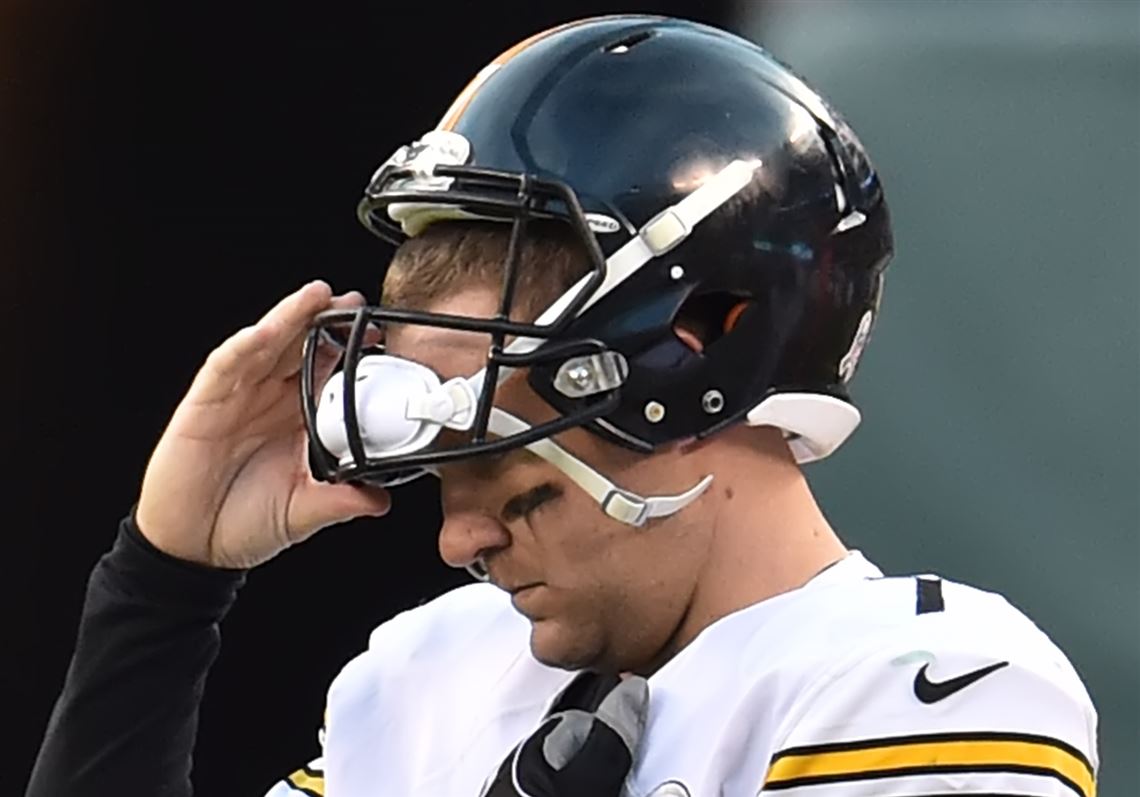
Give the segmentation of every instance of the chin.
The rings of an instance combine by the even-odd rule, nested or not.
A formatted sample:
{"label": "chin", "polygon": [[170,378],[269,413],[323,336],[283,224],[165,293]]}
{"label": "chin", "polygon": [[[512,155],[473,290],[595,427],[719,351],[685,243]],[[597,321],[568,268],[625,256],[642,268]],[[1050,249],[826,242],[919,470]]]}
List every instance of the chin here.
{"label": "chin", "polygon": [[530,644],[532,654],[536,660],[547,666],[568,670],[600,669],[599,665],[605,658],[603,646],[593,639],[593,635],[554,619],[540,619],[532,621]]}

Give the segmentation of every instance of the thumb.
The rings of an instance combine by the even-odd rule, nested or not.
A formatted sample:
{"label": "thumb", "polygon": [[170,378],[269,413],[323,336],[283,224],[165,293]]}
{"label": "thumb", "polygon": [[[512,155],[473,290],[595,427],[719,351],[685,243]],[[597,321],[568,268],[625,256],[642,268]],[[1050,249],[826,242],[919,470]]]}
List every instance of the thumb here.
{"label": "thumb", "polygon": [[560,770],[583,751],[592,738],[593,743],[609,744],[607,737],[599,735],[590,736],[595,724],[599,722],[613,732],[632,757],[636,751],[646,723],[649,700],[648,682],[642,677],[630,674],[607,694],[593,714],[577,709],[569,710],[556,715],[557,723],[543,741],[543,756],[553,769]]}
{"label": "thumb", "polygon": [[647,680],[643,677],[631,674],[603,698],[596,712],[598,719],[612,729],[621,739],[632,755],[636,751],[646,724],[649,702],[649,690]]}
{"label": "thumb", "polygon": [[299,542],[324,527],[359,517],[384,515],[390,510],[391,502],[388,490],[373,486],[361,486],[343,483],[336,484],[319,482],[310,478],[298,486],[291,497],[289,509],[288,524],[291,540]]}
{"label": "thumb", "polygon": [[543,741],[542,747],[543,757],[552,769],[561,770],[580,752],[595,721],[593,715],[581,710],[570,710],[556,716],[557,723]]}
{"label": "thumb", "polygon": [[[594,713],[573,709],[556,716],[558,723],[543,741],[543,757],[550,768],[552,783],[563,787],[552,790],[556,794],[589,795],[617,795],[633,764],[646,722],[649,698],[648,684],[644,678],[630,676],[608,693]],[[537,790],[530,790],[534,793],[545,793]]]}

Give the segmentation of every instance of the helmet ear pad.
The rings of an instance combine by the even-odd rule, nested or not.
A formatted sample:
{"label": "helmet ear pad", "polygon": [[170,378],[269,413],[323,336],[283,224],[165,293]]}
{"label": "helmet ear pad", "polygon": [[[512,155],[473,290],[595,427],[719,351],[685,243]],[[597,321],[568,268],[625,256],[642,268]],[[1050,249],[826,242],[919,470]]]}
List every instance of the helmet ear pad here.
{"label": "helmet ear pad", "polygon": [[697,353],[701,353],[709,346],[734,329],[746,309],[752,304],[752,300],[727,292],[694,293],[680,307],[673,321],[673,331],[690,349]]}
{"label": "helmet ear pad", "polygon": [[[660,258],[639,270],[620,290],[598,302],[575,321],[565,334],[605,340],[608,348],[620,352],[628,363],[629,373],[621,388],[621,404],[600,423],[588,427],[612,441],[646,452],[666,442],[708,434],[712,427],[741,417],[757,403],[747,398],[771,368],[757,369],[757,359],[771,358],[766,347],[754,343],[767,325],[757,300],[733,290],[704,287],[707,282],[715,285],[717,280],[674,280],[669,273],[678,260]],[[569,414],[591,399],[569,399],[552,387],[559,363],[532,367],[529,379],[534,390],[561,413]],[[711,390],[719,391],[724,399],[735,395],[740,406],[709,406],[703,399]],[[664,418],[653,416],[651,406],[664,406]],[[633,302],[629,297],[652,297]]]}
{"label": "helmet ear pad", "polygon": [[[766,229],[764,207],[743,224],[740,214],[711,218],[677,249],[646,264],[611,293],[583,312],[564,334],[601,340],[624,356],[629,369],[618,408],[589,426],[593,431],[636,450],[649,451],[666,442],[709,435],[742,419],[773,393],[816,394],[850,403],[838,369],[865,311],[878,305],[881,268],[849,261],[832,231],[824,225],[798,225],[800,240],[782,240],[779,229]],[[530,379],[534,390],[563,414],[573,411],[592,399],[569,399],[552,388],[555,365],[531,368]],[[852,230],[842,235],[858,238],[864,230]],[[818,214],[819,208],[804,208],[801,212]]]}
{"label": "helmet ear pad", "polygon": [[703,351],[705,344],[705,340],[698,332],[688,325],[679,322],[674,325],[673,329],[674,333],[682,343],[694,352],[699,354]]}

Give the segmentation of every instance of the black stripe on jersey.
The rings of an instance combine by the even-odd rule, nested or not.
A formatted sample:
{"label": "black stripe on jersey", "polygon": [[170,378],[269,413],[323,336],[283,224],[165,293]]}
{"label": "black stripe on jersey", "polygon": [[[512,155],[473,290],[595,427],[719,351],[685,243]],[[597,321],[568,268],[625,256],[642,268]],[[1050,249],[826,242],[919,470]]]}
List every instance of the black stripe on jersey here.
{"label": "black stripe on jersey", "polygon": [[908,744],[935,743],[941,742],[1000,741],[1025,742],[1055,747],[1078,759],[1087,771],[1092,775],[1093,771],[1091,764],[1080,750],[1059,739],[1035,734],[984,731],[986,732],[955,732],[907,735],[794,747],[782,749],[772,757],[771,763],[775,763],[784,757],[891,747]]}
{"label": "black stripe on jersey", "polygon": [[[966,764],[964,765],[937,765],[894,768],[887,771],[873,770],[801,777],[782,780],[774,783],[766,783],[763,788],[767,791],[775,791],[803,786],[842,782],[924,775],[975,773],[994,773],[998,772],[1020,774],[1026,774],[1054,778],[1082,797],[1089,797],[1081,787],[1070,779],[1050,768],[1010,764]],[[986,792],[987,797],[992,792]]]}
{"label": "black stripe on jersey", "polygon": [[916,582],[917,589],[916,614],[940,612],[944,610],[944,604],[942,592],[942,579],[917,577]]}
{"label": "black stripe on jersey", "polygon": [[291,778],[285,778],[285,781],[289,786],[293,790],[308,797],[324,797],[323,793],[317,791],[309,788],[297,785]]}

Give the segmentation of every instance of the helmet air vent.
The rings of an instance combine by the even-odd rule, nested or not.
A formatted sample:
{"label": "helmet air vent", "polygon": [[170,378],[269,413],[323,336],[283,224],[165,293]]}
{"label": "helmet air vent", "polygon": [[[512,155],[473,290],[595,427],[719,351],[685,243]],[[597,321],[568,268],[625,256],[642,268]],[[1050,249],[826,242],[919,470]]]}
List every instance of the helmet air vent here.
{"label": "helmet air vent", "polygon": [[634,47],[650,38],[654,35],[652,30],[644,30],[625,37],[618,41],[610,44],[603,48],[604,52],[612,54],[623,54],[628,52]]}

